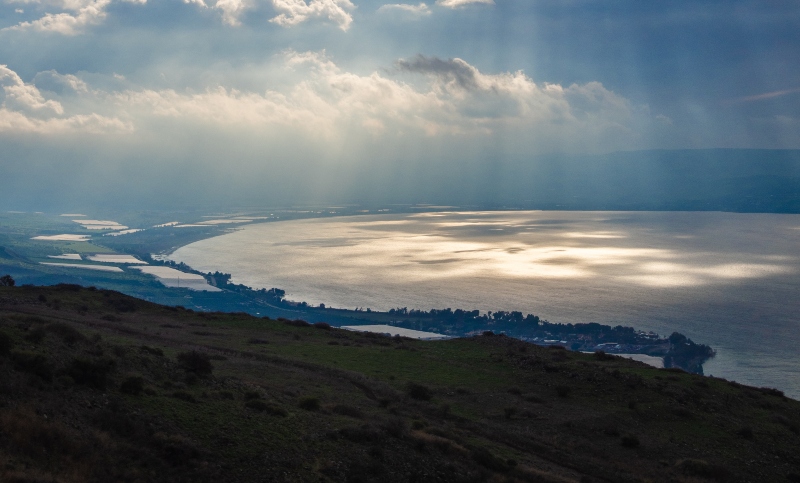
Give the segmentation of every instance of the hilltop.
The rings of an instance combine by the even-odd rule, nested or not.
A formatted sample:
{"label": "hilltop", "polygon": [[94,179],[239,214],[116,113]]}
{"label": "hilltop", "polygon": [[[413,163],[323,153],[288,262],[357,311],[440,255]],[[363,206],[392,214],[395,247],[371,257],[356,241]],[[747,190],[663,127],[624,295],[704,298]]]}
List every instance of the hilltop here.
{"label": "hilltop", "polygon": [[154,481],[581,481],[800,481],[800,403],[773,389],[755,388],[672,369],[658,369],[603,353],[587,354],[537,346],[488,332],[479,336],[441,341],[421,341],[337,330],[324,323],[259,318],[243,313],[200,312],[150,303],[108,290],[62,285],[50,287],[0,287],[0,480],[13,482]]}

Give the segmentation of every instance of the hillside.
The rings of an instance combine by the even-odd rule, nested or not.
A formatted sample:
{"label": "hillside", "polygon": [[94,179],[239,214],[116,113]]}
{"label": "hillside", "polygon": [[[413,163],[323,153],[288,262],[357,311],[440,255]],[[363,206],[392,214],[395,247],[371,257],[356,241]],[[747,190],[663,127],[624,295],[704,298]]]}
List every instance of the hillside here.
{"label": "hillside", "polygon": [[205,313],[156,305],[111,291],[62,284],[54,287],[0,287],[0,480],[9,482],[160,481],[581,481],[800,481],[800,404],[771,389],[760,389],[672,370],[662,370],[604,354],[584,354],[531,345],[509,337],[489,335],[433,343],[331,329],[327,324],[259,318],[245,314]]}

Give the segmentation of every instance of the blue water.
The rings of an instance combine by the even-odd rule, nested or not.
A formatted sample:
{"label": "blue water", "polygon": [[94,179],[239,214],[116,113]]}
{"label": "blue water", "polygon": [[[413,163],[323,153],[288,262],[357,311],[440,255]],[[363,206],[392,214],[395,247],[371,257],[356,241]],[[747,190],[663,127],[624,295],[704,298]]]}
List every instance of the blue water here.
{"label": "blue water", "polygon": [[233,274],[233,281],[258,288],[283,287],[290,299],[337,307],[387,309],[394,307],[512,310],[534,313],[553,322],[596,322],[628,325],[666,335],[676,330],[719,351],[717,357],[705,365],[706,373],[752,385],[776,387],[800,399],[800,215],[663,212],[532,212],[472,212],[346,217],[277,222],[245,226],[243,230],[188,245],[177,250],[171,257],[204,271],[219,270]]}

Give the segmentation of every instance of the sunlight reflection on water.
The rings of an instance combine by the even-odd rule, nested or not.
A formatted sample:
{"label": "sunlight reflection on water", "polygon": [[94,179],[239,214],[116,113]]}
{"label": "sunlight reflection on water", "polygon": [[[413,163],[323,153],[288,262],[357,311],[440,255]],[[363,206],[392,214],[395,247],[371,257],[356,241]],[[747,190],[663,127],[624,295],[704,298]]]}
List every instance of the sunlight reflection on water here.
{"label": "sunlight reflection on water", "polygon": [[629,325],[666,334],[676,330],[720,350],[720,358],[707,365],[707,373],[752,384],[776,386],[800,398],[800,362],[795,355],[800,339],[799,300],[798,215],[706,213],[576,212],[463,212],[348,217],[292,221],[247,226],[243,230],[183,247],[171,257],[204,271],[222,270],[233,274],[233,281],[259,288],[282,287],[291,299],[348,308],[363,307],[386,310],[393,307],[513,310],[534,313],[555,322],[595,322]]}

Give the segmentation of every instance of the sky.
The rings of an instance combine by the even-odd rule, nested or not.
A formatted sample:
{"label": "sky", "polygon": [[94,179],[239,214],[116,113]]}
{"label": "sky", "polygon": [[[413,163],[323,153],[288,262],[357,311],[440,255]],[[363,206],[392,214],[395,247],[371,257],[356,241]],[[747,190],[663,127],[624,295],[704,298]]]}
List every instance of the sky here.
{"label": "sky", "polygon": [[[787,0],[663,0],[440,0],[393,4],[382,0],[0,0],[0,173],[0,203],[9,207],[38,203],[118,202],[125,204],[276,202],[315,198],[337,200],[378,176],[385,183],[402,171],[437,165],[436,173],[472,173],[475,181],[495,164],[511,158],[518,162],[553,153],[596,154],[635,150],[725,148],[799,149],[800,141],[800,2]],[[408,189],[407,201],[416,202],[413,189]]]}

